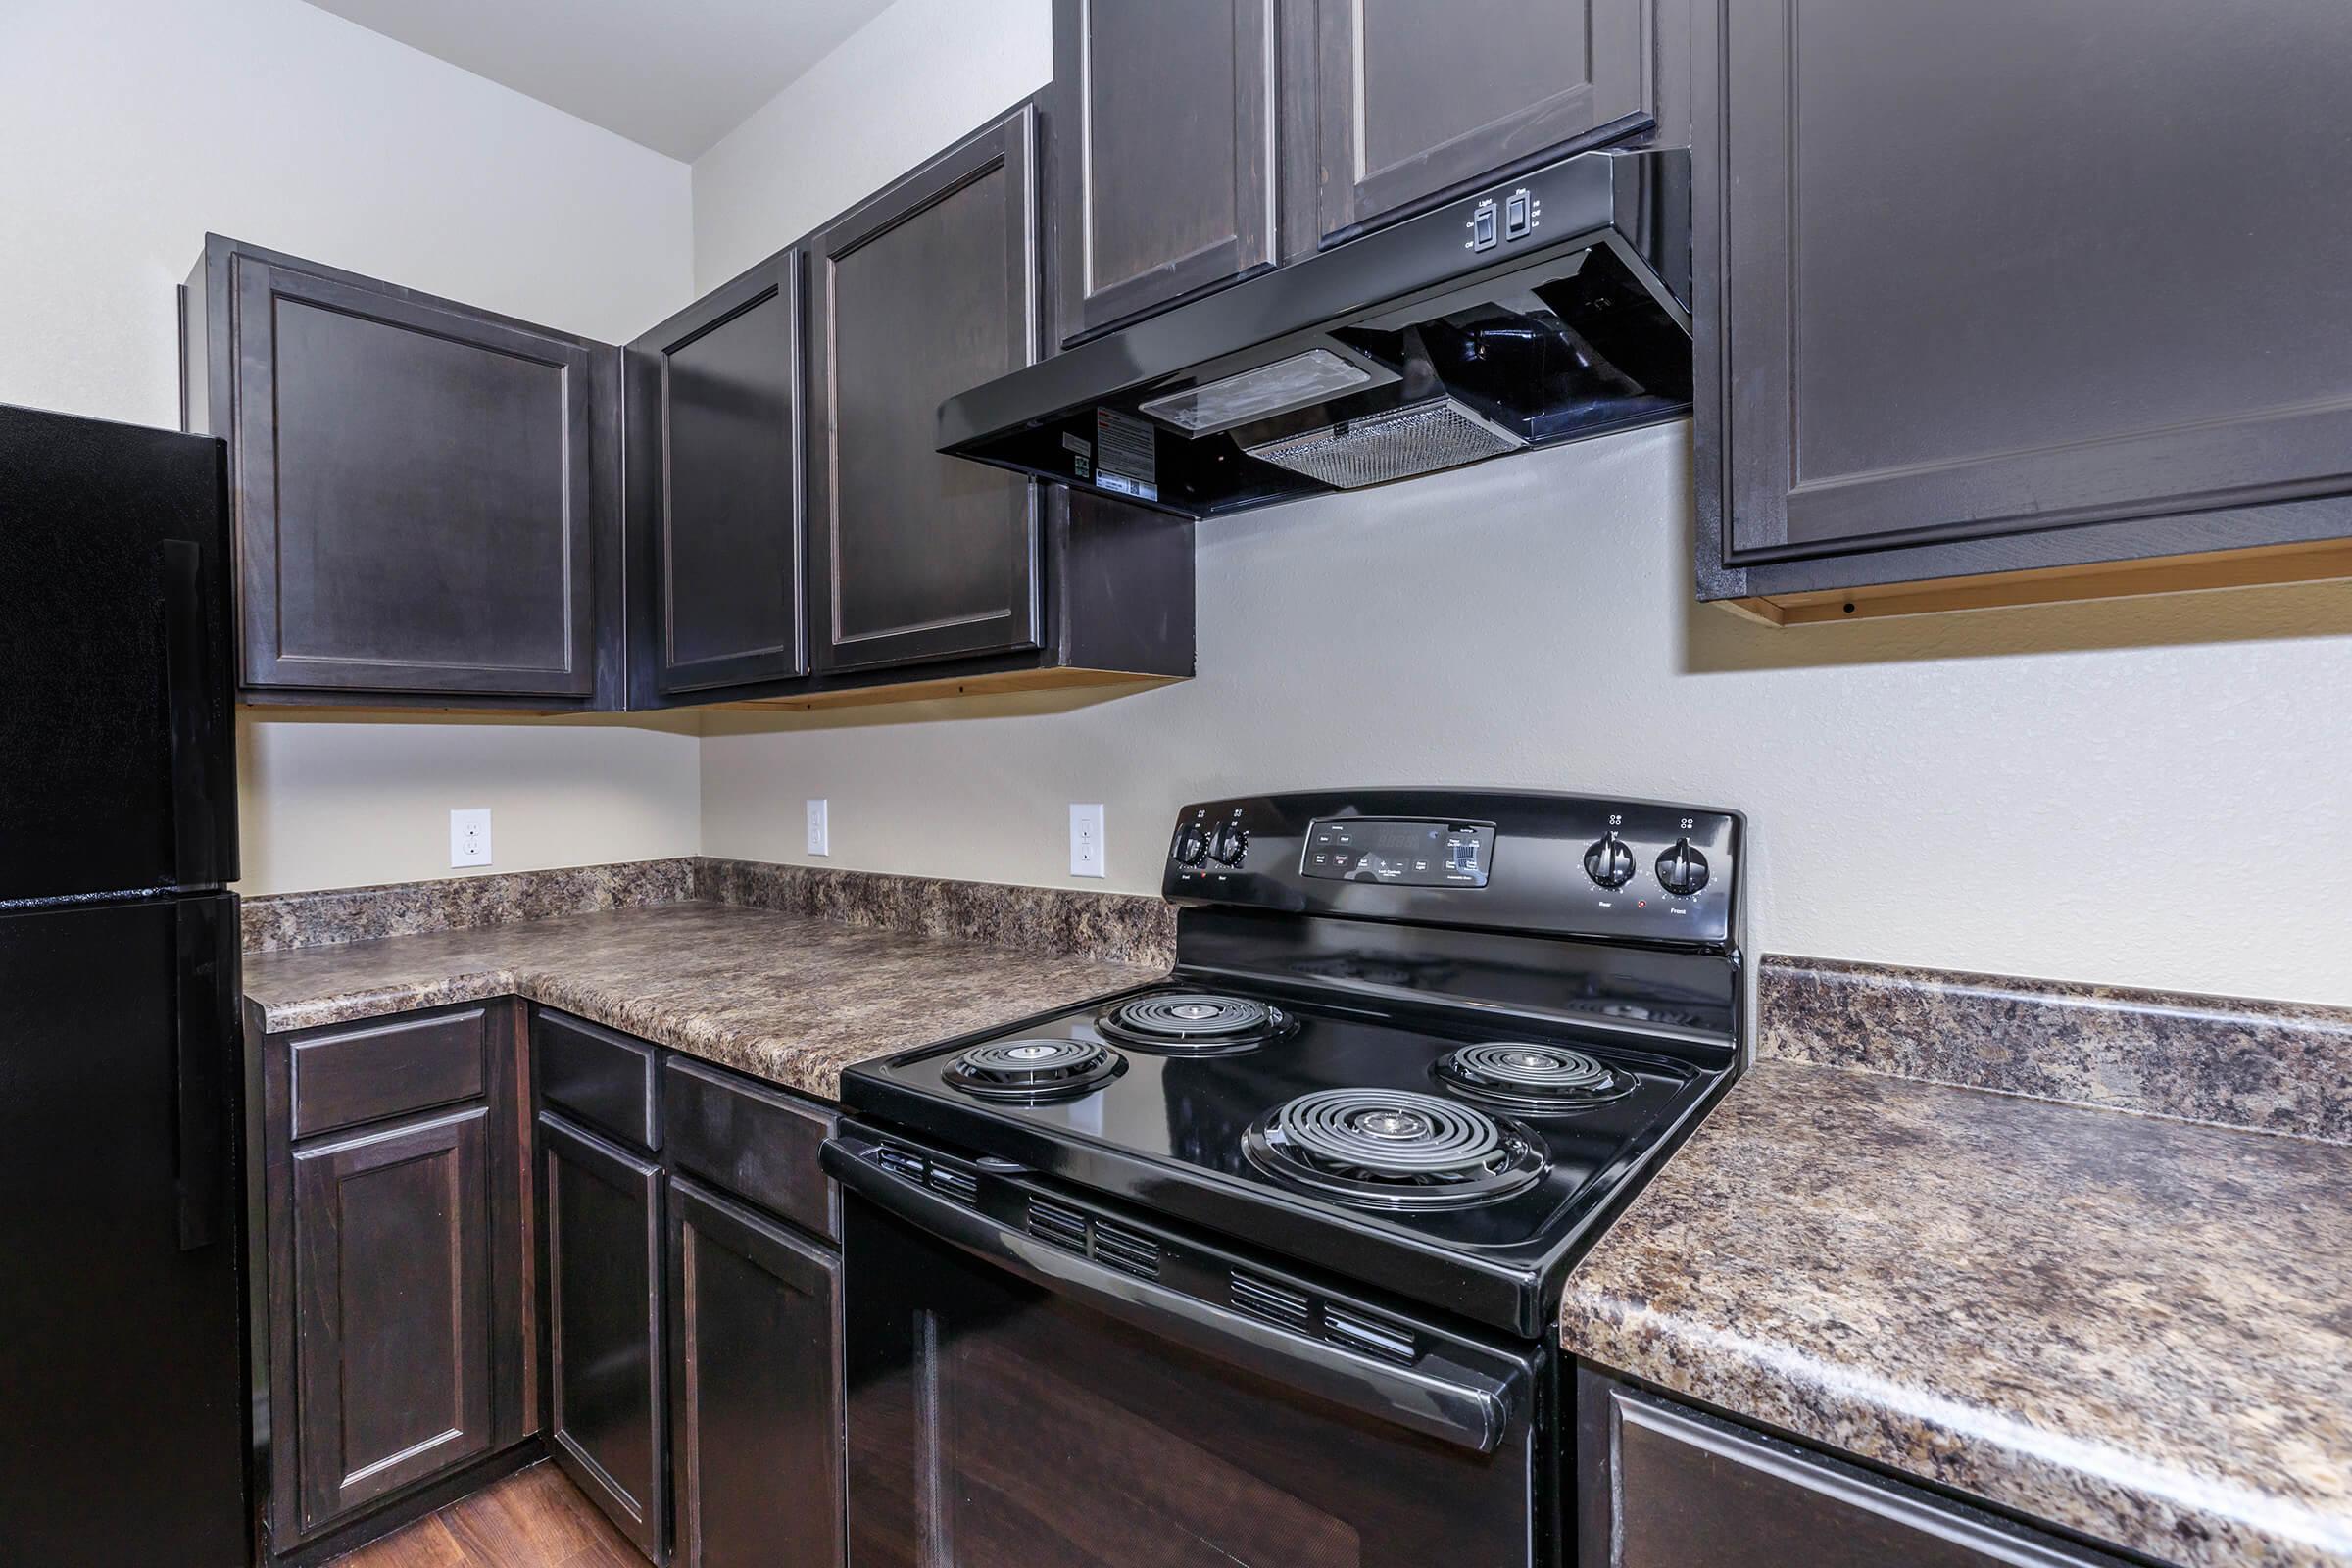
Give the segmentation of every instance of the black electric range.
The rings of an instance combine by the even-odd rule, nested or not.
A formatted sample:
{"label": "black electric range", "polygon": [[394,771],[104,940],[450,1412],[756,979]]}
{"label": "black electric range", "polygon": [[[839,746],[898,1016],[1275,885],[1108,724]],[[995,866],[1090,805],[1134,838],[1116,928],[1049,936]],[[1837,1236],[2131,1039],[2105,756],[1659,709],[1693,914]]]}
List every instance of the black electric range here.
{"label": "black electric range", "polygon": [[[1266,796],[1187,807],[1170,837],[1162,892],[1179,906],[1176,964],[1165,982],[1000,1031],[849,1069],[841,1093],[852,1114],[825,1156],[847,1193],[852,1370],[882,1378],[850,1408],[854,1450],[862,1425],[917,1451],[888,1461],[955,1467],[941,1437],[915,1438],[957,1352],[994,1379],[963,1401],[1038,1400],[1098,1345],[1104,1359],[1067,1412],[999,1436],[1025,1445],[1065,1422],[1102,1421],[1110,1390],[1136,1375],[1138,1329],[1190,1386],[1245,1374],[1216,1407],[1130,1409],[1122,1420],[1187,1436],[1163,1460],[1181,1469],[1230,1412],[1269,1431],[1333,1405],[1375,1417],[1374,1426],[1301,1425],[1299,1444],[1348,1461],[1326,1483],[1269,1455],[1267,1480],[1301,1497],[1325,1484],[1335,1515],[1404,1561],[1424,1519],[1380,1499],[1445,1485],[1519,1499],[1494,1527],[1493,1561],[1559,1561],[1556,1360],[1549,1332],[1567,1271],[1738,1073],[1742,1042],[1741,818],[1725,810],[1527,792],[1381,790]],[[895,1473],[851,1485],[853,1521],[894,1518]],[[1365,1435],[1384,1429],[1461,1450],[1457,1472]],[[977,1449],[968,1474],[932,1482],[1007,1507]],[[1284,1546],[1243,1533],[1216,1548],[1242,1561]],[[1050,1374],[1002,1342],[1019,1323],[1021,1351],[1059,1343]],[[1078,1551],[1038,1561],[1114,1560]]]}

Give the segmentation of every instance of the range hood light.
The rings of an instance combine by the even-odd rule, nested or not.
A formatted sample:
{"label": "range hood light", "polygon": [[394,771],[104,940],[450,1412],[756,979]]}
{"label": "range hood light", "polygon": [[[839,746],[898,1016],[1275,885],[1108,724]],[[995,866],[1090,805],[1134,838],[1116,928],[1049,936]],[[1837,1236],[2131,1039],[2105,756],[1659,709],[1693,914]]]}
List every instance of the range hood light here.
{"label": "range hood light", "polygon": [[1137,405],[1138,412],[1193,436],[1211,434],[1396,380],[1396,374],[1383,367],[1345,358],[1327,348],[1317,348],[1200,385],[1147,400]]}

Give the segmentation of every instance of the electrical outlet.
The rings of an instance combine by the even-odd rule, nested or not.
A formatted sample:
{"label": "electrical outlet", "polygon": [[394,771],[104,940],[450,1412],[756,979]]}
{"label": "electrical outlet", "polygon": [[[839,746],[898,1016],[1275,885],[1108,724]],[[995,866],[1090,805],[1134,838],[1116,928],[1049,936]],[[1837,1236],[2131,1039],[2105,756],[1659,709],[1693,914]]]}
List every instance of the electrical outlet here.
{"label": "electrical outlet", "polygon": [[808,854],[814,856],[829,856],[828,802],[824,799],[810,799],[806,802],[807,813],[806,845]]}
{"label": "electrical outlet", "polygon": [[1105,877],[1104,825],[1104,807],[1101,804],[1072,804],[1069,808],[1070,835],[1070,872],[1071,876]]}
{"label": "electrical outlet", "polygon": [[492,864],[492,842],[491,809],[484,808],[450,810],[450,863],[452,867],[482,866]]}

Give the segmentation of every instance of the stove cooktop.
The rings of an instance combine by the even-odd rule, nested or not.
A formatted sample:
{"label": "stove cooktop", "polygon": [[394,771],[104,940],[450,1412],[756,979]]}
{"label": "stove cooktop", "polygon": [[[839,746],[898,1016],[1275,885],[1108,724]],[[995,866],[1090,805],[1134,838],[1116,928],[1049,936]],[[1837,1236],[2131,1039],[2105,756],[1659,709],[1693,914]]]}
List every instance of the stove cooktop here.
{"label": "stove cooktop", "polygon": [[[1212,1227],[1365,1284],[1522,1333],[1541,1333],[1567,1269],[1625,1194],[1630,1172],[1704,1108],[1731,1071],[1558,1027],[1544,1030],[1448,1008],[1370,1009],[1327,1000],[1179,983],[1057,1014],[991,1039],[916,1053],[849,1070],[842,1091],[851,1108],[949,1140],[966,1149]],[[1174,1019],[1173,1034],[1157,1039],[1136,1021]]]}

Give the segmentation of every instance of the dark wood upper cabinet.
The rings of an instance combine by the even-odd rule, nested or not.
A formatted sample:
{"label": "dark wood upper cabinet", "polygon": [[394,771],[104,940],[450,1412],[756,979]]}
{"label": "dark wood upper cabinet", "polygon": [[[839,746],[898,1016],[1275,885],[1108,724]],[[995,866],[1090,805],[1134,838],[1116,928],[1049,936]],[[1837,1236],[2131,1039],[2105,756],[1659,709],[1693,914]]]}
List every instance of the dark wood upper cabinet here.
{"label": "dark wood upper cabinet", "polygon": [[1031,480],[937,453],[936,411],[947,396],[1035,362],[1039,337],[1036,116],[1027,105],[905,177],[823,230],[810,244],[812,346],[810,473],[816,667],[822,672],[1034,649],[1040,641],[1039,562],[1041,497]]}
{"label": "dark wood upper cabinet", "polygon": [[[2352,361],[2340,350],[2352,321],[2340,260],[2352,247],[2352,210],[2331,196],[2352,181],[2352,145],[2336,126],[2342,62],[2352,55],[2352,9],[2307,0],[2225,13],[2197,0],[2095,0],[2056,7],[2016,0],[1967,7],[1829,0],[1705,0],[1696,6],[1693,60],[1699,569],[1704,597],[1748,597],[1768,618],[1841,618],[1850,588],[2049,567],[2053,594],[2085,592],[2083,566],[2260,546],[2267,554],[2213,569],[2301,575],[2317,541],[2352,535]],[[1865,611],[1902,601],[1863,594]]]}
{"label": "dark wood upper cabinet", "polygon": [[555,709],[619,706],[617,360],[611,348],[389,284],[212,236],[190,285],[185,378],[189,427],[228,436],[238,550],[243,686],[249,699],[333,701],[388,697]]}
{"label": "dark wood upper cabinet", "polygon": [[678,1179],[670,1187],[671,1441],[676,1515],[674,1561],[684,1568],[716,1568],[743,1563],[840,1564],[844,1557],[843,1478],[844,1408],[840,1359],[841,1263],[839,1256],[738,1204]]}
{"label": "dark wood upper cabinet", "polygon": [[807,669],[804,628],[802,290],[800,251],[790,248],[719,288],[629,346],[625,366],[628,522],[635,571],[631,707],[642,709],[709,699],[720,689],[798,676]]}
{"label": "dark wood upper cabinet", "polygon": [[662,1173],[660,1166],[544,1111],[538,1119],[544,1211],[549,1437],[556,1460],[638,1548],[659,1564],[665,1559],[668,1503],[663,1443],[662,1259]]}
{"label": "dark wood upper cabinet", "polygon": [[1308,31],[1289,52],[1308,77],[1290,97],[1286,133],[1312,147],[1314,240],[1327,244],[1375,223],[1424,208],[1459,187],[1559,155],[1573,145],[1639,130],[1652,115],[1647,25],[1651,0],[1463,0],[1438,6],[1423,0],[1294,0],[1292,26]]}
{"label": "dark wood upper cabinet", "polygon": [[292,1158],[293,1321],[296,1403],[292,1433],[302,1533],[316,1531],[397,1490],[490,1451],[493,1443],[491,1250],[488,1108],[477,1106],[307,1148]]}
{"label": "dark wood upper cabinet", "polygon": [[1054,199],[1058,215],[1059,334],[1064,343],[1267,267],[1277,260],[1277,36],[1275,0],[1169,0],[1144,7],[1115,0],[1055,0],[1053,132],[1056,139]]}
{"label": "dark wood upper cabinet", "polygon": [[1577,1373],[1579,1560],[1622,1568],[1681,1568],[1690,1564],[1738,1563],[1746,1568],[1875,1568],[1898,1562],[1913,1568],[2121,1568],[2121,1561],[1615,1382],[1586,1368]]}

